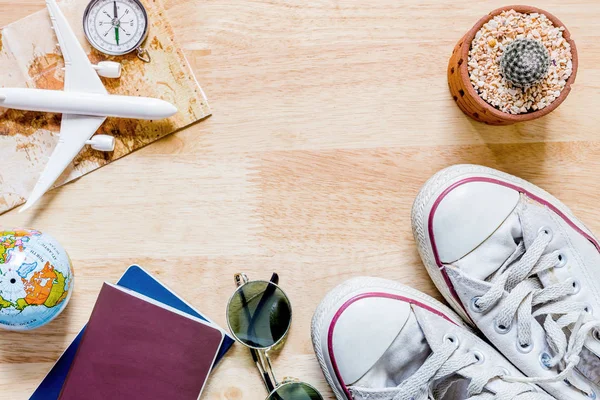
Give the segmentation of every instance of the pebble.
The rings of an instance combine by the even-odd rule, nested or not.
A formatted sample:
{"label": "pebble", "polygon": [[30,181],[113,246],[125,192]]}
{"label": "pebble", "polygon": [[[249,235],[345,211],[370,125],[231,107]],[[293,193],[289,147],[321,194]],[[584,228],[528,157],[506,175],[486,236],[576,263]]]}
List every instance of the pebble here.
{"label": "pebble", "polygon": [[[564,27],[555,27],[545,15],[536,13],[528,14],[519,13],[514,10],[508,10],[494,17],[477,32],[471,46],[467,63],[472,84],[481,97],[493,106],[504,112],[515,114],[520,114],[538,110],[546,107],[559,97],[573,71],[571,47],[563,36]],[[506,46],[512,41],[522,37],[527,37],[539,40],[548,48],[552,59],[547,77],[539,83],[531,87],[523,89],[514,87],[501,76],[499,61]]]}

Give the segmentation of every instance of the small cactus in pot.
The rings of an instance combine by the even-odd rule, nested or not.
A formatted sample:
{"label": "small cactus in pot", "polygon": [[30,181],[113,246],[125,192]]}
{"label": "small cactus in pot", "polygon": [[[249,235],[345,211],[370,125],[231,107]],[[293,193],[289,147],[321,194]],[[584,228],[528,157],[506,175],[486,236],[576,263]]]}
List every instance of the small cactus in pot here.
{"label": "small cactus in pot", "polygon": [[518,39],[511,42],[505,49],[501,58],[500,63],[501,72],[504,78],[514,86],[520,88],[527,88],[539,82],[547,76],[550,64],[550,56],[548,50],[541,42],[531,39]]}
{"label": "small cactus in pot", "polygon": [[493,125],[505,125],[534,120],[550,113],[562,104],[570,92],[577,74],[578,64],[577,48],[567,29],[561,21],[549,12],[530,6],[514,5],[496,9],[482,17],[457,43],[448,64],[448,83],[453,100],[464,113],[475,120]]}

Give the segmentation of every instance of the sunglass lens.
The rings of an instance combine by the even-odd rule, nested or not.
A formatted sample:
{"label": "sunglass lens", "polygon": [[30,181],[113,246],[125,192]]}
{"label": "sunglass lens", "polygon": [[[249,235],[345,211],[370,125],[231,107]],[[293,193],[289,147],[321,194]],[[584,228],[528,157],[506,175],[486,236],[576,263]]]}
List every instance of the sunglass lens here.
{"label": "sunglass lens", "polygon": [[288,330],[291,323],[291,306],[288,299],[281,289],[269,282],[259,281],[252,281],[239,288],[235,293],[228,306],[227,313],[229,324],[233,334],[243,343],[254,348],[269,348],[281,340]]}
{"label": "sunglass lens", "polygon": [[312,387],[306,384],[302,383],[289,383],[281,386],[270,395],[266,400],[323,400],[322,396]]}

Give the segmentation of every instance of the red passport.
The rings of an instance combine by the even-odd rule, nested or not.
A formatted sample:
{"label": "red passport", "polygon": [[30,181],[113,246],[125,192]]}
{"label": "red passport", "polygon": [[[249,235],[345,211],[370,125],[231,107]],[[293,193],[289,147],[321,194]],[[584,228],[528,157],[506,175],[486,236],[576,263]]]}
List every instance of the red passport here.
{"label": "red passport", "polygon": [[160,399],[197,400],[200,396],[223,339],[223,333],[203,321],[137,293],[115,285],[104,283],[59,398],[61,400],[99,400],[114,399],[143,400]]}

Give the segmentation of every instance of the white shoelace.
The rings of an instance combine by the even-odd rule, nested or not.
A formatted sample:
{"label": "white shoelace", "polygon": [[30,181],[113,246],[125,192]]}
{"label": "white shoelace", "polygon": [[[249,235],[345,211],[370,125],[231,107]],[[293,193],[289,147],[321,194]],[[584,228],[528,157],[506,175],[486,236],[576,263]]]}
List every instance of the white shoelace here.
{"label": "white shoelace", "polygon": [[[520,243],[516,250],[502,266],[491,280],[492,286],[486,294],[473,300],[472,307],[478,312],[485,312],[499,303],[498,313],[495,322],[497,331],[501,334],[509,331],[516,316],[517,326],[518,345],[526,352],[532,344],[532,325],[537,317],[545,317],[543,325],[547,342],[554,355],[543,354],[543,363],[548,368],[558,367],[559,373],[551,378],[539,377],[522,378],[516,377],[505,377],[515,382],[533,383],[556,382],[567,379],[580,361],[580,355],[586,339],[591,332],[600,328],[600,320],[596,319],[590,314],[586,304],[574,301],[568,298],[579,289],[579,283],[573,279],[543,288],[536,275],[541,275],[558,265],[561,256],[559,251],[543,254],[552,237],[552,232],[548,229],[542,229],[529,248],[525,249],[524,242]],[[575,382],[569,382],[588,395],[592,395],[590,388],[579,387]],[[505,292],[509,293],[503,301],[502,298]]]}
{"label": "white shoelace", "polygon": [[475,353],[456,354],[460,344],[458,339],[452,336],[447,336],[443,347],[439,352],[434,352],[414,374],[395,388],[379,389],[371,389],[356,387],[349,389],[355,397],[366,399],[407,400],[430,400],[443,398],[454,383],[465,378],[470,380],[467,391],[465,400],[511,400],[522,394],[531,394],[523,399],[531,400],[544,398],[531,385],[520,383],[504,382],[501,393],[495,394],[485,390],[485,386],[493,379],[503,379],[506,373],[505,369],[500,367],[482,368],[466,373],[464,369],[480,362]]}

